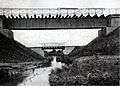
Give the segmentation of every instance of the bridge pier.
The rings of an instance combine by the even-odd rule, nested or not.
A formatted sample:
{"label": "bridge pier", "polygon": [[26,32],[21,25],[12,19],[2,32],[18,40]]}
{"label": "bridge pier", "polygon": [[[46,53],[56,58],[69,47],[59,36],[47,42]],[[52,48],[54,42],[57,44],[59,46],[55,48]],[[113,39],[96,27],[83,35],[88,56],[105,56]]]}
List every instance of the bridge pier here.
{"label": "bridge pier", "polygon": [[108,27],[106,29],[106,35],[107,35],[117,28],[119,28],[120,30],[120,14],[115,14],[113,15],[109,15],[108,18]]}
{"label": "bridge pier", "polygon": [[11,30],[7,29],[3,29],[3,20],[4,19],[0,18],[0,34],[1,34],[11,39],[14,39],[13,32]]}
{"label": "bridge pier", "polygon": [[107,18],[107,26],[98,31],[98,36],[101,36],[102,37],[107,35],[114,31],[115,29],[119,28],[120,30],[120,14],[116,14],[112,15],[109,15]]}

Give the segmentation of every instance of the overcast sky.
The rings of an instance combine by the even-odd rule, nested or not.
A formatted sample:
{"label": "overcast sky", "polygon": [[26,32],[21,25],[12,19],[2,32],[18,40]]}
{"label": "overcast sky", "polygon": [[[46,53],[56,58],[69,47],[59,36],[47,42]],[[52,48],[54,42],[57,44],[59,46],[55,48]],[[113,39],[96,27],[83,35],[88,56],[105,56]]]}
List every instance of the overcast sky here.
{"label": "overcast sky", "polygon": [[[82,29],[84,30],[55,30],[43,31],[39,30],[35,31],[29,30],[31,31],[14,31],[15,40],[17,40],[23,44],[30,47],[37,46],[39,47],[40,45],[40,43],[53,42],[66,42],[66,45],[85,45],[87,44],[96,37],[97,37],[98,33],[98,30],[86,30]],[[0,8],[120,8],[120,0],[0,0]]]}
{"label": "overcast sky", "polygon": [[39,7],[44,8],[55,8],[62,7],[75,8],[73,7],[80,8],[84,8],[82,7],[89,8],[87,7],[92,8],[90,7],[94,8],[92,7],[99,8],[113,8],[120,7],[120,0],[0,0],[0,7],[15,7],[13,8],[19,7],[17,8],[24,7],[34,7],[41,8]]}
{"label": "overcast sky", "polygon": [[85,29],[80,29],[82,30],[75,29],[77,30],[44,30],[46,31],[42,30],[31,30],[27,31],[29,30],[25,31],[27,30],[14,31],[14,33],[15,39],[16,39],[23,44],[27,45],[25,46],[30,46],[32,47],[37,46],[37,47],[41,46],[41,43],[51,43],[55,42],[56,44],[56,42],[60,43],[64,43],[65,41],[65,45],[70,46],[79,46],[88,44],[90,41],[96,37],[97,37],[98,31],[97,29],[89,29],[91,30]]}

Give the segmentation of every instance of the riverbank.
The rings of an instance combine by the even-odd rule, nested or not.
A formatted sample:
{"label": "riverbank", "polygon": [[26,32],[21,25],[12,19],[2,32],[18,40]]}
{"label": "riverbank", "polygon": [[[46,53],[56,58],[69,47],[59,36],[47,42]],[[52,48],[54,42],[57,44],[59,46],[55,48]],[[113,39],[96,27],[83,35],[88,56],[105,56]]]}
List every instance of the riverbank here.
{"label": "riverbank", "polygon": [[61,67],[63,68],[61,69],[52,70],[51,75],[50,73],[49,81],[51,86],[76,86],[87,85],[91,86],[92,85],[113,86],[118,86],[119,84],[119,58],[120,60],[119,56],[98,56],[97,58],[94,56],[86,56],[88,57],[83,57],[79,58],[74,61],[73,62],[72,64]]}
{"label": "riverbank", "polygon": [[0,86],[16,86],[20,83],[27,77],[29,76],[30,72],[34,72],[35,70],[35,69],[48,67],[52,65],[51,64],[52,59],[46,59],[42,61],[30,62],[15,63],[0,63]]}
{"label": "riverbank", "polygon": [[49,81],[49,73],[50,75],[52,68],[53,70],[57,68],[61,68],[63,64],[59,62],[56,62],[56,58],[57,57],[53,56],[53,61],[51,62],[51,66],[50,67],[38,68],[37,68],[32,72],[31,73],[28,77],[24,79],[22,83],[18,84],[18,86],[50,86]]}

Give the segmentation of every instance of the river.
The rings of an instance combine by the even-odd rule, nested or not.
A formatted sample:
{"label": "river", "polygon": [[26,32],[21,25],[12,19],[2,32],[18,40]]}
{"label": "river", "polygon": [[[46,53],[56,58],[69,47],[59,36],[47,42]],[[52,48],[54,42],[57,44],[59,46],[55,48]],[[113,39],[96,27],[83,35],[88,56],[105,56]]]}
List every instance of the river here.
{"label": "river", "polygon": [[50,74],[52,69],[56,70],[54,69],[58,68],[62,68],[62,65],[65,65],[60,62],[56,62],[56,58],[57,57],[53,56],[54,60],[53,58],[52,65],[49,67],[35,69],[35,71],[30,73],[30,75],[26,78],[24,79],[22,83],[21,83],[16,86],[50,86],[48,79],[49,81],[49,74]]}

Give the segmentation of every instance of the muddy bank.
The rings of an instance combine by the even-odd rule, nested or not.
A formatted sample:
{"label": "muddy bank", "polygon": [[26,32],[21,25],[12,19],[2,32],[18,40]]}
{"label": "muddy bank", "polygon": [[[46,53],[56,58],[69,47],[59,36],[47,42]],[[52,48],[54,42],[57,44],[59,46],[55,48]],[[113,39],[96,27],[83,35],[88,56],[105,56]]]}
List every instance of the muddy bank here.
{"label": "muddy bank", "polygon": [[111,86],[115,86],[119,85],[119,65],[118,67],[119,60],[119,56],[100,56],[97,58],[93,56],[88,56],[90,57],[82,57],[77,59],[70,65],[63,66],[62,69],[57,69],[52,71],[50,75],[49,80],[51,86],[77,86],[86,85],[84,86],[88,85],[92,86],[94,85],[98,85],[107,86],[105,85]]}

